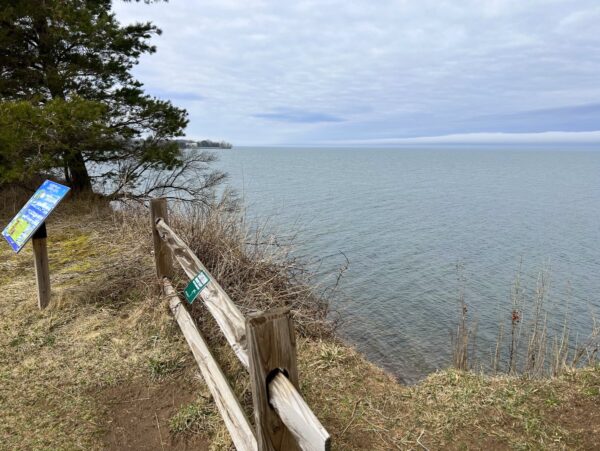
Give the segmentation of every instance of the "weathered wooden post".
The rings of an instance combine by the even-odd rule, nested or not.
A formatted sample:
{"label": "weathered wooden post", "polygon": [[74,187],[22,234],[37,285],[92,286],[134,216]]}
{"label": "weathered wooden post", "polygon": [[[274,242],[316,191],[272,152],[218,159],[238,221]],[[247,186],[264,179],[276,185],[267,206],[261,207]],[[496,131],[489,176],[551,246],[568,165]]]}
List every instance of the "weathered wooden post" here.
{"label": "weathered wooden post", "polygon": [[163,198],[157,198],[155,199],[151,199],[150,204],[153,237],[155,261],[158,279],[161,280],[165,277],[172,278],[173,272],[173,267],[170,249],[168,247],[161,238],[156,228],[156,223],[159,218],[162,218],[165,223],[168,224],[168,216],[167,199]]}
{"label": "weathered wooden post", "polygon": [[47,230],[46,230],[45,221],[36,231],[32,237],[32,242],[38,293],[37,292],[38,301],[38,305],[41,310],[48,306],[50,299],[50,283],[48,257],[47,246]]}
{"label": "weathered wooden post", "polygon": [[281,373],[298,389],[298,376],[296,362],[296,345],[294,329],[289,308],[279,308],[268,312],[247,315],[246,324],[246,334],[248,346],[249,362],[249,371],[253,396],[253,403],[256,427],[256,432],[259,451],[291,451],[299,449],[294,437],[283,423],[269,401],[269,383]]}

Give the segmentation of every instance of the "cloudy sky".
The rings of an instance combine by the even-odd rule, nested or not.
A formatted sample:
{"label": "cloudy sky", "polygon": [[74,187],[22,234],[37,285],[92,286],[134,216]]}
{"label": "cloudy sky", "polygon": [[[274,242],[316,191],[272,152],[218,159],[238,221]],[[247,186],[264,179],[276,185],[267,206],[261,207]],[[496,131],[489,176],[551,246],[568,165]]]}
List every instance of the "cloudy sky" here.
{"label": "cloudy sky", "polygon": [[469,141],[522,140],[600,142],[600,2],[596,0],[294,0],[198,0],[151,4],[115,2],[114,8],[121,23],[151,20],[163,30],[163,35],[152,39],[159,51],[144,58],[134,72],[149,92],[186,108],[190,114],[188,137],[225,139],[237,145],[312,145],[387,144],[432,140]]}

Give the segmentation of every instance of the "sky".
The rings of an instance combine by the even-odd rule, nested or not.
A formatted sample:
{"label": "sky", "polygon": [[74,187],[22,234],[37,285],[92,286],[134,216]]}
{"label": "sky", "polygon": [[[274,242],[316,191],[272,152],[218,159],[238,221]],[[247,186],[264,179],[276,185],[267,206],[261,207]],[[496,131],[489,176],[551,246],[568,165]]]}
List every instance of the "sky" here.
{"label": "sky", "polygon": [[600,142],[600,0],[293,0],[171,0],[167,3],[114,2],[113,8],[122,24],[152,20],[164,33],[151,39],[158,52],[143,56],[134,73],[149,93],[187,109],[191,120],[185,134],[192,139],[223,139],[238,145],[384,145],[436,142]]}

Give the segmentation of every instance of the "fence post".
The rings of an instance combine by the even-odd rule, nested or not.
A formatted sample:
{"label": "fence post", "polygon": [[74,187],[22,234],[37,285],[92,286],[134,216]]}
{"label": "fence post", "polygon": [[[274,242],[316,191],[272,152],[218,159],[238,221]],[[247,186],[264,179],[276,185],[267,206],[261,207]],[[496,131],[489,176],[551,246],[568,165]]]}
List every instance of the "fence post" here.
{"label": "fence post", "polygon": [[156,221],[161,217],[167,225],[168,223],[168,216],[167,199],[163,198],[157,198],[155,199],[151,199],[150,204],[154,250],[156,269],[159,280],[161,280],[165,277],[172,278],[173,272],[173,265],[170,250],[160,237],[156,228]]}
{"label": "fence post", "polygon": [[299,449],[295,439],[291,433],[283,423],[269,401],[269,384],[278,374],[283,373],[298,390],[298,376],[296,362],[296,344],[293,323],[291,319],[289,308],[278,308],[267,312],[248,315],[246,321],[246,331],[249,359],[249,369],[253,399],[253,403],[256,426],[258,447],[259,451],[291,451]]}
{"label": "fence post", "polygon": [[50,285],[49,268],[47,246],[47,233],[45,221],[32,236],[32,243],[38,292],[38,306],[40,309],[44,309],[48,306],[50,299]]}

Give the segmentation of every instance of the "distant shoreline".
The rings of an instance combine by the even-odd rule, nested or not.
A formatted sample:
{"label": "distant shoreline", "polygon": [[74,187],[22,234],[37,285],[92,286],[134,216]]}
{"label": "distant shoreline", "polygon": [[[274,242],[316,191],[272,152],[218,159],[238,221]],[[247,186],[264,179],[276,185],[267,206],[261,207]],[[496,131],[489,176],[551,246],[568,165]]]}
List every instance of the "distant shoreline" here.
{"label": "distant shoreline", "polygon": [[202,141],[188,140],[180,139],[174,140],[181,149],[193,149],[197,148],[204,149],[232,149],[233,145],[231,143],[224,141],[200,140]]}

